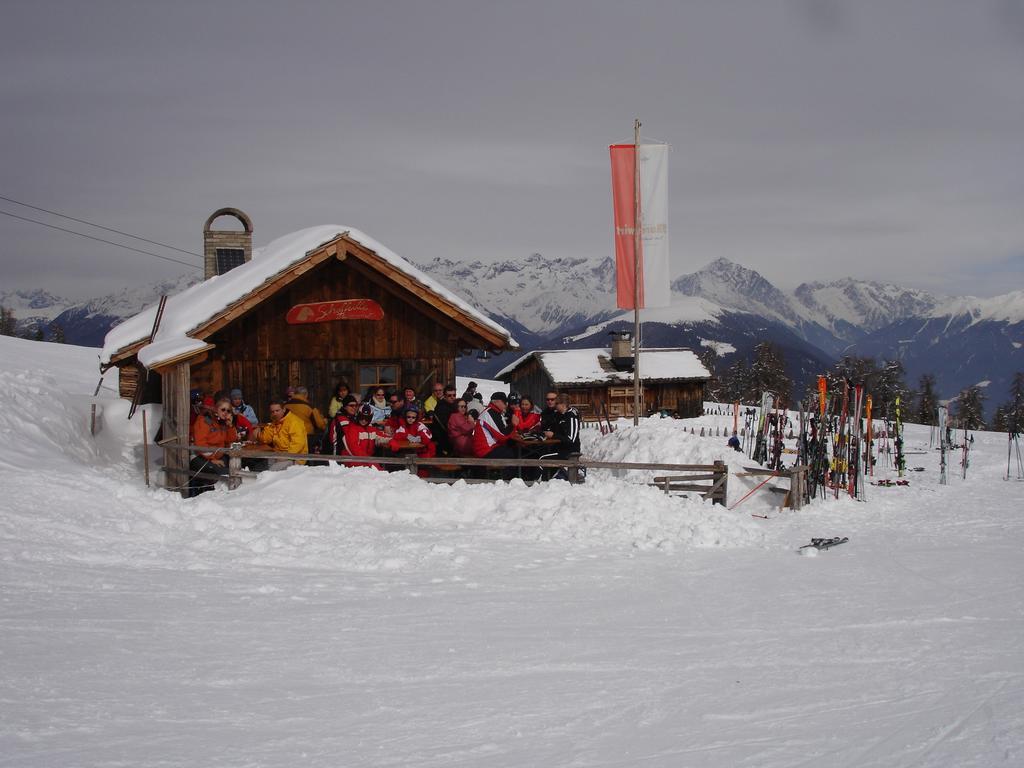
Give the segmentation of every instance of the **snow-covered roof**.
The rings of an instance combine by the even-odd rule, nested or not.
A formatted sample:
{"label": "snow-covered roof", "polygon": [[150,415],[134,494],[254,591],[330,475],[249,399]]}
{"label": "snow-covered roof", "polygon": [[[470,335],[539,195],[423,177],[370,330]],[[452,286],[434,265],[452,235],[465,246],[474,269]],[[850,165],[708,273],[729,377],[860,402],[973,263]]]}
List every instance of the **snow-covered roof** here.
{"label": "snow-covered roof", "polygon": [[[235,303],[245,298],[280,273],[296,265],[319,247],[343,234],[477,321],[507,339],[509,346],[518,347],[510,332],[383,245],[359,230],[340,225],[322,225],[301,230],[278,238],[266,246],[254,250],[252,260],[222,275],[212,277],[168,298],[158,331],[153,340],[138,351],[139,362],[150,368],[201,350],[208,344],[204,341],[188,335]],[[108,364],[118,352],[149,338],[158,307],[153,305],[108,331],[100,358],[101,364]]]}
{"label": "snow-covered roof", "polygon": [[[528,359],[534,357],[547,372],[555,385],[564,385],[588,383],[624,383],[633,381],[633,371],[617,371],[611,363],[611,352],[609,348],[588,348],[584,349],[549,350],[536,350],[524,355],[495,375],[500,379],[510,374]],[[695,353],[688,349],[678,348],[652,348],[641,350],[641,380],[646,381],[701,379],[710,378],[710,374]]]}

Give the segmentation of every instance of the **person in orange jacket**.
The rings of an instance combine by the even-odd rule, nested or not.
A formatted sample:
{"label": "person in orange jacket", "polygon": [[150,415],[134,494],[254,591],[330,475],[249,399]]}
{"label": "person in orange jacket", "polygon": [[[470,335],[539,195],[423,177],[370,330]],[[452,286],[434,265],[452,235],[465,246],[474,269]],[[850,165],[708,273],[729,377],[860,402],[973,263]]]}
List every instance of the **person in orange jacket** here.
{"label": "person in orange jacket", "polygon": [[[229,470],[227,460],[222,449],[227,448],[238,439],[236,430],[233,423],[234,415],[230,399],[224,398],[217,402],[213,408],[198,415],[193,425],[193,443],[197,446],[207,447],[215,450],[205,451],[197,451],[195,456],[190,459],[190,469],[193,474],[204,473],[208,474],[227,475]],[[213,482],[190,477],[189,486],[189,496],[193,497],[213,489]]]}

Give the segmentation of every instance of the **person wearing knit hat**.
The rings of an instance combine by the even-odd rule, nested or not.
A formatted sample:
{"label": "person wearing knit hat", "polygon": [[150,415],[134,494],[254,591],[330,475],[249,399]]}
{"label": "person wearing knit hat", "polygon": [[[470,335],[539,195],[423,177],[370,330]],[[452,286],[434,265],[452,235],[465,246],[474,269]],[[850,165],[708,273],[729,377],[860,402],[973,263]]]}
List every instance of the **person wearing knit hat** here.
{"label": "person wearing knit hat", "polygon": [[253,407],[245,402],[243,396],[243,391],[239,388],[235,388],[230,391],[230,399],[233,411],[237,415],[244,417],[250,424],[254,425],[258,423],[257,417]]}

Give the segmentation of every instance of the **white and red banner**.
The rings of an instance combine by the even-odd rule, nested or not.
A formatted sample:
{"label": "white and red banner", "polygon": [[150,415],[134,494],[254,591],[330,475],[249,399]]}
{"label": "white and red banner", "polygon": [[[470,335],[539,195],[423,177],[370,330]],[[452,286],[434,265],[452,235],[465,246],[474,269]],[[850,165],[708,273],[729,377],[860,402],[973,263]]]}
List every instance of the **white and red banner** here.
{"label": "white and red banner", "polygon": [[[664,144],[610,145],[615,236],[617,284],[617,307],[624,309],[634,309],[634,273],[639,275],[638,308],[668,306],[670,302],[670,279],[668,224],[668,145]],[[639,166],[640,215],[642,223],[639,253],[637,253],[635,232],[637,227],[636,174],[637,162]]]}

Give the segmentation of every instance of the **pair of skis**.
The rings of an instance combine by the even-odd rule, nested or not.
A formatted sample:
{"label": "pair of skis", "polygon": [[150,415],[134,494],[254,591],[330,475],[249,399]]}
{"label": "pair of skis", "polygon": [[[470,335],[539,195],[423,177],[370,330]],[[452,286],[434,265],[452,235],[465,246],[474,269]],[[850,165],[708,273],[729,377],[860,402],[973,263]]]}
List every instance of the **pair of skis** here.
{"label": "pair of skis", "polygon": [[845,543],[849,541],[849,537],[833,537],[831,538],[812,538],[810,544],[804,545],[799,548],[801,550],[812,548],[819,550],[826,550],[835,546]]}

